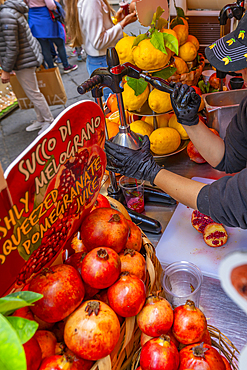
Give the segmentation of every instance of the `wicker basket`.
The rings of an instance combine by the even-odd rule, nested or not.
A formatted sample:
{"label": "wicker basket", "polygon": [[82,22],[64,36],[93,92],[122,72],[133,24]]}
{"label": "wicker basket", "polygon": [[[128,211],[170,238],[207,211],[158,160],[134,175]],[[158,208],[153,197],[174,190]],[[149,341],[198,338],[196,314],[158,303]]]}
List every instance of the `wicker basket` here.
{"label": "wicker basket", "polygon": [[[141,332],[136,322],[136,317],[129,317],[131,318],[126,318],[121,326],[120,338],[115,348],[110,355],[96,362],[90,370],[124,370],[131,364],[133,355],[140,347],[140,340]],[[150,293],[162,290],[161,283],[162,268],[155,254],[155,249],[152,244],[142,231],[142,248],[144,249],[146,256],[147,274],[145,283],[146,287],[147,297]],[[131,220],[130,216],[122,204],[110,197],[107,197],[112,207],[120,211],[127,219]]]}
{"label": "wicker basket", "polygon": [[178,82],[181,82],[190,86],[193,85],[197,85],[199,79],[205,66],[205,59],[203,55],[201,54],[199,54],[199,62],[197,66],[188,72],[186,73],[180,74],[176,74],[176,73],[167,79],[170,83],[172,81],[176,83]]}
{"label": "wicker basket", "polygon": [[[221,331],[213,326],[209,325],[208,326],[208,330],[210,334],[212,342],[212,346],[213,346],[219,350],[219,353],[223,355],[229,362],[231,366],[232,370],[238,370],[238,359],[237,354],[239,354],[240,353],[236,347],[234,345],[225,335],[221,333]],[[135,370],[140,366],[139,364],[141,349],[140,347],[134,354],[132,359],[131,370]]]}

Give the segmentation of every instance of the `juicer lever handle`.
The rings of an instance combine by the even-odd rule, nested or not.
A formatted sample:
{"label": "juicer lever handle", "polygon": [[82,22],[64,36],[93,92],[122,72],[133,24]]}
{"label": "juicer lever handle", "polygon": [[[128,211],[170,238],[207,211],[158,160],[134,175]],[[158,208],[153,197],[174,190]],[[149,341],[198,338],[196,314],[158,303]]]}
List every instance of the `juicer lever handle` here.
{"label": "juicer lever handle", "polygon": [[79,94],[84,94],[94,89],[94,88],[99,86],[102,82],[102,76],[98,75],[94,75],[94,76],[90,78],[77,87],[77,90]]}
{"label": "juicer lever handle", "polygon": [[158,77],[154,77],[147,75],[143,73],[140,73],[140,77],[141,77],[146,81],[150,83],[153,87],[161,91],[166,92],[171,94],[173,92],[173,88],[170,86],[168,82],[163,79]]}

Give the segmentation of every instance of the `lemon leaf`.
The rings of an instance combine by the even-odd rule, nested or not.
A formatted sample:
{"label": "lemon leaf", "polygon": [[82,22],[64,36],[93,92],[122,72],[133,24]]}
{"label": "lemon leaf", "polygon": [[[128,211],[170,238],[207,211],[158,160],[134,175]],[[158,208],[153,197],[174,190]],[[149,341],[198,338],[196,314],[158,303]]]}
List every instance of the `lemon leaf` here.
{"label": "lemon leaf", "polygon": [[177,68],[169,66],[165,68],[160,71],[152,73],[153,76],[158,77],[159,77],[165,80],[169,78],[171,76],[176,72]]}
{"label": "lemon leaf", "polygon": [[179,47],[177,38],[174,35],[166,33],[162,33],[165,45],[168,48],[175,53],[177,56],[179,52]]}
{"label": "lemon leaf", "polygon": [[158,50],[159,50],[165,54],[167,54],[167,52],[164,43],[163,33],[159,32],[157,31],[159,30],[155,30],[151,37],[151,39],[150,41],[153,46]]}
{"label": "lemon leaf", "polygon": [[135,95],[137,96],[143,93],[145,90],[148,84],[143,78],[137,79],[132,78],[128,76],[127,75],[126,81],[127,79],[127,84],[135,91]]}
{"label": "lemon leaf", "polygon": [[168,22],[167,20],[163,18],[159,18],[158,22],[157,20],[156,28],[159,30],[163,29],[162,28],[167,26]]}
{"label": "lemon leaf", "polygon": [[149,38],[149,36],[145,33],[146,34],[141,34],[137,36],[133,43],[132,48],[136,46],[142,41],[145,39]]}
{"label": "lemon leaf", "polygon": [[155,27],[156,23],[156,22],[160,17],[163,13],[164,12],[164,8],[163,10],[159,5],[156,11],[153,16],[152,20],[151,25],[154,25]]}

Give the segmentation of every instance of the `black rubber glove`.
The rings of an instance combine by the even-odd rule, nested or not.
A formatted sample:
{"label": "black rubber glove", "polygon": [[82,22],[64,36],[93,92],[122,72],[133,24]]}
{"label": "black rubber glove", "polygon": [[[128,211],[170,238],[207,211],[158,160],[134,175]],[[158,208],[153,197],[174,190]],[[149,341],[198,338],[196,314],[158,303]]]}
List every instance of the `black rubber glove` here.
{"label": "black rubber glove", "polygon": [[105,149],[107,157],[107,170],[114,172],[119,173],[126,176],[135,178],[141,180],[148,180],[153,186],[153,182],[158,172],[162,169],[155,161],[150,151],[150,142],[148,136],[144,136],[142,145],[139,149],[135,150],[121,146],[110,141],[105,141]]}
{"label": "black rubber glove", "polygon": [[198,111],[201,101],[201,97],[195,92],[194,88],[187,85],[179,82],[172,86],[174,89],[171,95],[171,103],[174,111],[177,117],[178,122],[184,125],[191,126],[198,124],[199,120]]}

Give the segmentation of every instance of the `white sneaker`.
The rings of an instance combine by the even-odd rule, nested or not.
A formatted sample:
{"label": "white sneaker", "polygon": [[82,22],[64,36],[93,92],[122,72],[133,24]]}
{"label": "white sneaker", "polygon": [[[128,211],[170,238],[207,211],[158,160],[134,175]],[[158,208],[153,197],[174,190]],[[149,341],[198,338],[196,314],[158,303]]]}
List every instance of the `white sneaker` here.
{"label": "white sneaker", "polygon": [[44,122],[40,122],[36,120],[34,120],[32,124],[26,127],[26,131],[31,132],[29,131],[34,131],[41,128],[42,126],[43,128]]}
{"label": "white sneaker", "polygon": [[45,131],[50,125],[52,123],[50,123],[46,122],[48,123],[43,123],[41,130],[38,132],[38,136],[39,135]]}

